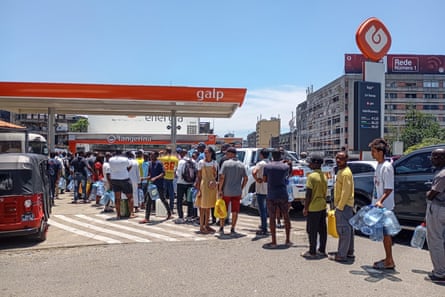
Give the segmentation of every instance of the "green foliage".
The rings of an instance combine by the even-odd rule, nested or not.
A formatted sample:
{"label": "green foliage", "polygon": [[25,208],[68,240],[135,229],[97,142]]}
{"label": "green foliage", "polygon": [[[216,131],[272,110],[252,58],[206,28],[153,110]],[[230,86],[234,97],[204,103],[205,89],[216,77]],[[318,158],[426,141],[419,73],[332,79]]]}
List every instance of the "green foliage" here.
{"label": "green foliage", "polygon": [[73,132],[86,132],[88,131],[88,127],[89,123],[88,124],[88,119],[82,118],[81,117],[78,121],[70,126],[70,131]]}
{"label": "green foliage", "polygon": [[426,138],[421,141],[421,142],[411,146],[407,148],[404,152],[404,154],[407,154],[415,150],[428,146],[444,143],[445,142],[443,139],[437,138]]}
{"label": "green foliage", "polygon": [[431,114],[426,114],[414,109],[411,109],[407,111],[405,119],[406,125],[401,134],[401,139],[404,143],[404,147],[411,147],[422,143],[423,140],[427,138],[434,138],[441,137],[441,133],[443,136],[443,131],[441,131],[440,126],[435,117]]}

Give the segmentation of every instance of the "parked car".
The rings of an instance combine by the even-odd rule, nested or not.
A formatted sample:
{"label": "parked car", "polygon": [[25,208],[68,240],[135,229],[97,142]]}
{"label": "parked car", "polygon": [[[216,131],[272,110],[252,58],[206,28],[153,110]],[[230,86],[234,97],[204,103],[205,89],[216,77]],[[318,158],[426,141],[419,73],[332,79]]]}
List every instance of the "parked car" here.
{"label": "parked car", "polygon": [[[251,194],[255,192],[255,181],[252,175],[252,171],[254,167],[259,160],[259,153],[262,148],[237,148],[237,159],[241,161],[245,166],[247,171],[248,179],[246,186],[243,191],[242,196],[242,201],[243,205],[252,207],[257,209],[257,205],[255,197],[256,196]],[[300,174],[301,170],[300,166],[298,164],[298,159],[294,157],[290,152],[284,151],[284,158],[288,160],[292,161],[293,166],[292,175]],[[224,155],[222,152],[216,152],[216,158],[218,163]],[[272,159],[271,153],[273,150],[273,148],[268,148],[269,152],[270,151],[268,159]]]}
{"label": "parked car", "polygon": [[[411,228],[418,225],[425,219],[426,201],[426,192],[430,189],[434,175],[434,169],[430,160],[431,152],[438,148],[445,148],[445,144],[423,147],[400,158],[392,163],[394,168],[394,192],[395,204],[394,213],[404,228],[413,229]],[[371,203],[372,194],[374,185],[373,181],[374,171],[360,173],[354,174],[354,180],[355,210]]]}
{"label": "parked car", "polygon": [[[290,185],[292,188],[292,192],[294,199],[292,203],[293,208],[298,209],[303,209],[306,192],[306,185],[307,177],[312,171],[308,165],[300,165],[295,171],[294,176],[290,178]],[[334,182],[334,177],[335,175],[333,166],[327,166],[325,165],[320,168],[324,173],[326,177],[328,185],[326,196],[327,201],[330,201],[332,193]]]}

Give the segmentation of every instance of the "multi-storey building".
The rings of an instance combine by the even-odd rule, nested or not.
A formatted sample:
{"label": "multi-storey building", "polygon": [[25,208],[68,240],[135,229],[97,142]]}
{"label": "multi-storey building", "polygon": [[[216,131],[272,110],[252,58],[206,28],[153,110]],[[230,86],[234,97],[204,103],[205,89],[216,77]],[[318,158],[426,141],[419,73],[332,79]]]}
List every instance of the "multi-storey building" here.
{"label": "multi-storey building", "polygon": [[259,120],[256,124],[256,147],[272,147],[272,143],[271,142],[273,137],[276,137],[280,135],[280,128],[281,122],[279,118],[274,118],[273,116],[270,120],[262,119]]}
{"label": "multi-storey building", "polygon": [[[352,152],[358,152],[354,144],[354,131],[358,124],[354,119],[354,82],[362,80],[362,64],[364,57],[357,54],[345,54],[345,74],[316,91],[309,91],[306,100],[296,107],[296,150],[300,152],[305,151],[316,151],[321,152],[328,156],[334,156],[336,152],[344,148]],[[381,98],[384,103],[384,116],[383,120],[384,130],[384,137],[390,140],[397,140],[405,125],[405,115],[408,109],[413,108],[422,112],[432,114],[443,129],[445,125],[445,56],[435,55],[388,55],[385,60],[387,70],[385,74],[385,85],[381,86],[385,91],[385,98]]]}

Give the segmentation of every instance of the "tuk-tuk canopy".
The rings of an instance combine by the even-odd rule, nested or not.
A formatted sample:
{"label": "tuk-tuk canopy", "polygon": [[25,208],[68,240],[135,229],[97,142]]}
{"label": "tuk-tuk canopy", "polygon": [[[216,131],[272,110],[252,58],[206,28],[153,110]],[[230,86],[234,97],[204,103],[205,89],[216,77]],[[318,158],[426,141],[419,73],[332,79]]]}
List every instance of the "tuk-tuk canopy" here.
{"label": "tuk-tuk canopy", "polygon": [[46,173],[47,157],[42,155],[17,153],[5,153],[0,155],[0,196],[32,194],[37,193],[45,193]]}

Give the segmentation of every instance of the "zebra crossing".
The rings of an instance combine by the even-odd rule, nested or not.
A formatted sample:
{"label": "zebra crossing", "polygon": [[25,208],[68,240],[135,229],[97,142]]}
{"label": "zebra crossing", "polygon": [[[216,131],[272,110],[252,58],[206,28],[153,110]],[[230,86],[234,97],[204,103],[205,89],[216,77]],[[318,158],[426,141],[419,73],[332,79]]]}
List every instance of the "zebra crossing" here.
{"label": "zebra crossing", "polygon": [[[162,217],[153,216],[151,224],[139,224],[139,220],[143,218],[143,214],[139,213],[139,217],[134,219],[128,219],[114,220],[114,213],[88,213],[78,214],[72,213],[70,214],[53,214],[49,220],[51,233],[51,228],[55,228],[62,232],[63,236],[74,235],[89,241],[93,244],[117,244],[128,243],[177,242],[218,240],[218,232],[213,235],[209,234],[201,234],[198,226],[191,224],[175,224],[174,220],[166,220]],[[246,214],[240,213],[238,218],[237,227],[237,238],[245,238],[250,239],[255,238],[259,223],[259,217]],[[277,236],[280,237],[284,236],[284,229],[277,229]],[[231,226],[226,226],[225,231],[229,232]],[[292,232],[298,232],[299,230],[292,228]],[[218,229],[217,225],[212,228]]]}

